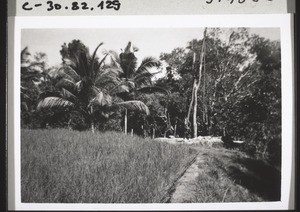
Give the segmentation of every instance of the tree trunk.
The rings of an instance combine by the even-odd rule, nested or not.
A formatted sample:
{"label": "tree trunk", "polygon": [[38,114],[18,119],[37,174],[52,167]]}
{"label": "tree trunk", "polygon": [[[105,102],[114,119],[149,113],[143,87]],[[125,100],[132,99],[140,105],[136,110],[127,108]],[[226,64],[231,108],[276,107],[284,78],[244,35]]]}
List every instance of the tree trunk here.
{"label": "tree trunk", "polygon": [[[203,110],[202,119],[203,123],[205,126],[206,128],[206,116],[207,114],[206,109],[207,111],[206,106],[207,108],[206,103],[206,88],[205,73],[205,67],[204,65],[203,72],[203,93],[202,98]],[[205,62],[205,57],[204,59],[204,64]]]}
{"label": "tree trunk", "polygon": [[72,130],[71,123],[72,119],[69,119],[68,124],[68,129],[71,130]]}
{"label": "tree trunk", "polygon": [[[198,137],[197,136],[197,129],[198,131],[197,122],[197,108],[198,104],[197,99],[198,92],[201,82],[202,72],[204,60],[205,50],[205,46],[206,34],[207,30],[205,27],[203,41],[202,46],[200,58],[200,65],[198,70],[198,74],[195,75],[194,84],[195,84],[194,89],[194,103],[193,120],[194,138]],[[198,76],[198,78],[195,77]]]}
{"label": "tree trunk", "polygon": [[95,132],[95,128],[93,120],[91,123],[91,128],[93,134]]}
{"label": "tree trunk", "polygon": [[89,114],[91,123],[91,130],[93,134],[95,131],[95,129],[93,117],[93,107],[91,107],[91,113]]}
{"label": "tree trunk", "polygon": [[[194,96],[196,84],[196,80],[194,79],[193,87],[192,92],[192,96],[189,106],[188,113],[186,119],[185,124],[189,124],[190,122],[190,116],[192,111],[193,103],[194,105],[194,100],[195,94]],[[196,52],[194,52],[193,55],[193,68],[192,66],[193,71],[197,71],[195,70],[196,56]]]}
{"label": "tree trunk", "polygon": [[176,139],[177,127],[177,120],[176,118],[174,129],[174,136]]}
{"label": "tree trunk", "polygon": [[125,110],[124,123],[124,131],[127,136],[127,126],[128,112],[126,108]]}
{"label": "tree trunk", "polygon": [[155,128],[153,128],[152,132],[153,131],[152,137],[154,140],[155,136]]}
{"label": "tree trunk", "polygon": [[200,85],[196,86],[195,91],[194,105],[193,114],[193,126],[194,138],[198,137],[197,136],[197,129],[198,131],[197,122],[197,108],[198,104],[197,104],[198,102],[197,101],[198,97],[197,96],[199,86]]}

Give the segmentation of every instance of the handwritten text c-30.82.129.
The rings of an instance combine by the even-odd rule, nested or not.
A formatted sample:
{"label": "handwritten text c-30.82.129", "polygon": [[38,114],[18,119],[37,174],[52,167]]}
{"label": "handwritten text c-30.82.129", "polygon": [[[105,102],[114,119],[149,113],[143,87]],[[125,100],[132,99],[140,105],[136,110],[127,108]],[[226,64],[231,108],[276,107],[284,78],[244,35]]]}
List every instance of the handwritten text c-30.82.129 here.
{"label": "handwritten text c-30.82.129", "polygon": [[110,10],[112,9],[117,11],[121,8],[121,4],[119,0],[108,0],[106,1],[101,1],[97,3],[94,5],[90,5],[86,2],[79,2],[75,1],[68,4],[63,5],[62,3],[57,3],[53,1],[47,1],[44,5],[43,3],[33,4],[28,3],[30,2],[26,2],[22,5],[22,9],[26,11],[30,11],[35,9],[38,8],[43,8],[47,10],[47,11],[70,10],[74,11],[81,10],[89,10],[93,11],[95,9],[105,10],[104,9]]}

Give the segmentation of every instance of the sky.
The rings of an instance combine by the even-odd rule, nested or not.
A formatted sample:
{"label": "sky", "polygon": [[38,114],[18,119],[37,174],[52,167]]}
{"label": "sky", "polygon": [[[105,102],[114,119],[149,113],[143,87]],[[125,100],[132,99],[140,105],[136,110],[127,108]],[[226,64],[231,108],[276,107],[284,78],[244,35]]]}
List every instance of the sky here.
{"label": "sky", "polygon": [[[61,56],[59,52],[63,43],[68,43],[75,39],[79,39],[89,48],[91,53],[92,53],[99,43],[104,42],[104,45],[98,50],[113,50],[121,54],[121,49],[124,49],[129,41],[139,48],[139,51],[135,53],[139,63],[144,57],[151,56],[158,59],[161,52],[168,53],[177,47],[185,47],[188,41],[196,38],[200,40],[203,36],[203,28],[177,28],[155,29],[145,29],[23,29],[21,36],[21,48],[28,47],[31,54],[35,54],[37,52],[43,52],[47,54],[49,66],[59,65],[61,62]],[[251,28],[249,30],[250,34],[257,34],[263,37],[273,40],[280,40],[280,28]]]}

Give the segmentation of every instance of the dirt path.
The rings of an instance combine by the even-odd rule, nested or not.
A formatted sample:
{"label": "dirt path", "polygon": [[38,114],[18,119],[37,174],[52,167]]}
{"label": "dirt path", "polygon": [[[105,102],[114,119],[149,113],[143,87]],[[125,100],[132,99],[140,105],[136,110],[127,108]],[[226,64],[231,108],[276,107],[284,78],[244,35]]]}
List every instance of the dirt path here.
{"label": "dirt path", "polygon": [[198,154],[196,159],[194,163],[189,167],[181,178],[175,183],[173,193],[170,200],[170,203],[185,203],[192,202],[192,201],[195,196],[195,186],[197,178],[201,173],[203,171],[199,166],[199,165],[204,163],[204,161],[201,156],[201,154]]}

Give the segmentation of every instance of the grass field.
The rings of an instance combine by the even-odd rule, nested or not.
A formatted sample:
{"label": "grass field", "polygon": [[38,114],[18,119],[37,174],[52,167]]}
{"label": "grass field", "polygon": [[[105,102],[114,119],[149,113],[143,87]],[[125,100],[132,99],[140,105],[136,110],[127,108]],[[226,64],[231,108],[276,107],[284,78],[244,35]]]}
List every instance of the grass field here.
{"label": "grass field", "polygon": [[100,133],[82,132],[52,129],[54,130],[21,130],[21,190],[22,202],[37,203],[158,203],[166,193],[167,189],[198,153],[203,161],[198,167],[202,170],[191,189],[196,190],[194,198],[190,202],[243,202],[280,201],[281,176],[280,171],[262,161],[250,157],[244,153],[219,147],[177,145],[136,137],[127,136],[121,133],[112,132]]}
{"label": "grass field", "polygon": [[158,202],[165,187],[172,182],[178,172],[195,154],[195,150],[185,146],[161,143],[148,139],[144,139],[137,137],[126,136],[121,133],[110,132],[104,133],[79,132],[64,130],[21,130],[21,190],[22,202],[39,203],[145,203]]}

